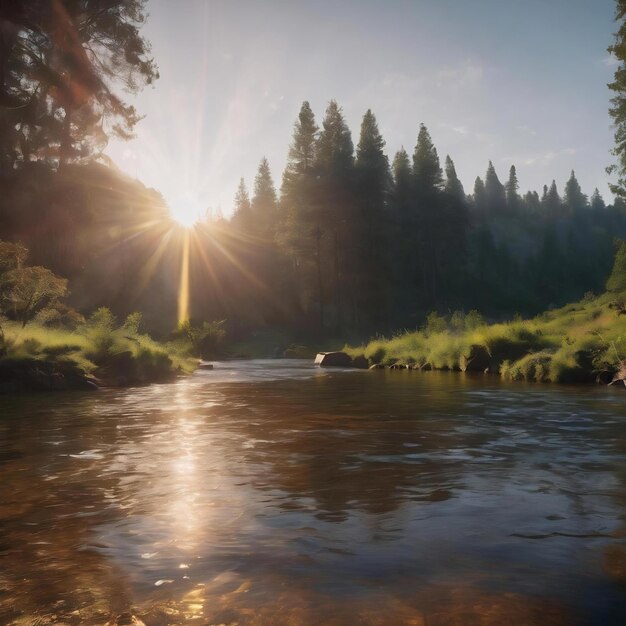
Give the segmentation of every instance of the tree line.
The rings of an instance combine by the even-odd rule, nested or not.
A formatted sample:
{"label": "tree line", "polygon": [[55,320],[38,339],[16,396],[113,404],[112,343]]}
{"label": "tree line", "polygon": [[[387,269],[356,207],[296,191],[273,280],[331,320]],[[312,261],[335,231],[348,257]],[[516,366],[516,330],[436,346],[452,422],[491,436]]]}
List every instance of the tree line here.
{"label": "tree line", "polygon": [[492,316],[533,313],[601,289],[610,269],[615,237],[626,234],[626,206],[619,200],[609,208],[596,188],[590,198],[583,193],[573,170],[561,197],[555,180],[538,192],[521,193],[514,164],[503,184],[490,161],[484,178],[476,177],[472,194],[466,194],[450,155],[442,164],[426,125],[421,124],[412,154],[401,148],[389,162],[374,113],[369,109],[363,117],[356,149],[340,106],[334,100],[329,103],[320,127],[308,102],[304,102],[298,114],[278,194],[266,158],[261,159],[251,198],[242,178],[236,194],[230,227],[246,241],[257,241],[259,263],[252,263],[267,284],[289,285],[291,299],[310,323],[340,335],[347,330],[363,334],[418,324],[429,310],[479,309]]}

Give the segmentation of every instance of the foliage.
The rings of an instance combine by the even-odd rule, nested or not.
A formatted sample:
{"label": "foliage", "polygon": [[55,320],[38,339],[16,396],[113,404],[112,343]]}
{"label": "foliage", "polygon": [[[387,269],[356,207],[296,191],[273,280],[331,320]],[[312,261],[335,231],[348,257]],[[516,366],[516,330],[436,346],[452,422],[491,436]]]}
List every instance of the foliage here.
{"label": "foliage", "polygon": [[613,269],[606,283],[606,289],[611,292],[622,292],[626,291],[626,242],[621,242],[616,254]]}
{"label": "foliage", "polygon": [[178,334],[186,338],[190,343],[192,347],[193,353],[204,359],[212,359],[223,355],[223,345],[226,335],[226,331],[224,327],[226,320],[222,320],[209,322],[203,322],[201,326],[195,326],[188,320],[179,325]]}
{"label": "foliage", "polygon": [[66,295],[67,291],[67,280],[56,275],[48,269],[40,266],[24,266],[28,251],[20,244],[14,244],[0,241],[0,312],[17,320],[24,326],[49,304]]}
{"label": "foliage", "polygon": [[482,371],[486,368],[508,379],[525,381],[570,383],[591,382],[604,373],[610,378],[623,364],[626,358],[626,317],[610,307],[612,295],[606,294],[598,297],[587,297],[580,302],[547,312],[532,319],[488,325],[479,322],[480,316],[474,312],[476,321],[465,325],[465,330],[460,332],[460,316],[454,313],[455,325],[450,321],[452,329],[444,328],[440,316],[433,317],[435,331],[427,332],[428,324],[423,330],[402,333],[390,339],[374,339],[366,345],[344,348],[353,356],[363,354],[373,362],[393,363],[398,362],[427,365],[435,369],[471,370]]}
{"label": "foliage", "polygon": [[61,2],[53,0],[31,0],[27,2],[7,2],[2,4],[0,18],[4,24],[0,52],[3,63],[2,83],[0,87],[0,160],[9,168],[37,159],[57,159],[64,163],[84,157],[104,146],[109,135],[127,138],[140,118],[133,106],[125,104],[113,88],[122,84],[127,92],[136,93],[142,85],[149,84],[158,78],[156,66],[150,56],[150,45],[138,32],[145,20],[144,0],[114,0],[110,2]]}

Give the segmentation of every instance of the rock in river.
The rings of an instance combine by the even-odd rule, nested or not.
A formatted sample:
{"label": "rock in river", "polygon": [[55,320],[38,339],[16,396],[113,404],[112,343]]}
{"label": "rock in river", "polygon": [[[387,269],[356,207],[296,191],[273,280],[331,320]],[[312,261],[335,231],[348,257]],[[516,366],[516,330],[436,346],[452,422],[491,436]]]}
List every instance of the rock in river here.
{"label": "rock in river", "polygon": [[315,364],[323,367],[330,366],[348,367],[352,366],[352,360],[350,356],[344,352],[319,352],[315,359]]}

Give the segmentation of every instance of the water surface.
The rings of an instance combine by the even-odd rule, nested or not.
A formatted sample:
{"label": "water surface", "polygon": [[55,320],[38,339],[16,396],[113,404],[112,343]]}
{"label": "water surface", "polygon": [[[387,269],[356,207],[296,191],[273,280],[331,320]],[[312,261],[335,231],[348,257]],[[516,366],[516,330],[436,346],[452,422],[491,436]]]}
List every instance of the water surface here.
{"label": "water surface", "polygon": [[123,390],[0,398],[0,624],[77,624],[256,624],[575,625],[626,624],[625,462],[626,394],[614,389],[507,384],[493,378],[444,373],[319,370],[307,362],[274,360],[224,363],[173,384]]}

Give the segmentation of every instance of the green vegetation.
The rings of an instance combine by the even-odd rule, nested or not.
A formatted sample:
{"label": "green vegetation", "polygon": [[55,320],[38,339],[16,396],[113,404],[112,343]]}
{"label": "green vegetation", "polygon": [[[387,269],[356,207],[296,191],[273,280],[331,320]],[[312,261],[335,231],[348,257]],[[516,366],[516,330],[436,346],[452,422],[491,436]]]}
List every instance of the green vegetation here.
{"label": "green vegetation", "polygon": [[0,241],[0,366],[3,382],[9,381],[8,388],[62,389],[78,387],[83,388],[86,382],[109,385],[128,385],[168,379],[177,373],[193,371],[196,361],[191,355],[205,352],[224,338],[220,323],[206,324],[199,330],[187,325],[187,338],[162,345],[141,331],[142,317],[138,312],[131,313],[122,324],[117,324],[115,317],[108,308],[100,307],[87,319],[60,301],[67,293],[67,281],[43,267],[26,265],[28,251],[23,245]]}
{"label": "green vegetation", "polygon": [[402,364],[421,369],[438,369],[462,371],[490,371],[512,380],[567,383],[599,381],[608,383],[626,362],[626,264],[626,243],[622,243],[617,253],[613,271],[607,282],[607,293],[598,297],[588,293],[580,302],[546,312],[534,318],[525,320],[520,318],[505,323],[487,324],[475,310],[465,314],[457,310],[448,319],[432,312],[427,318],[427,322],[419,331],[401,333],[389,339],[381,337],[359,347],[345,347],[346,351],[353,357],[363,354],[371,363],[387,365]]}
{"label": "green vegetation", "polygon": [[401,333],[389,339],[377,338],[362,346],[343,348],[353,357],[363,354],[372,363],[387,365],[399,363],[422,369],[437,369],[463,371],[491,371],[509,379],[543,382],[590,382],[597,379],[608,380],[619,370],[626,355],[626,317],[620,314],[619,307],[623,305],[610,293],[547,312],[532,319],[493,324],[459,327],[458,320],[463,314],[455,312],[450,320],[438,317],[434,326],[432,316],[426,326],[417,331]]}

